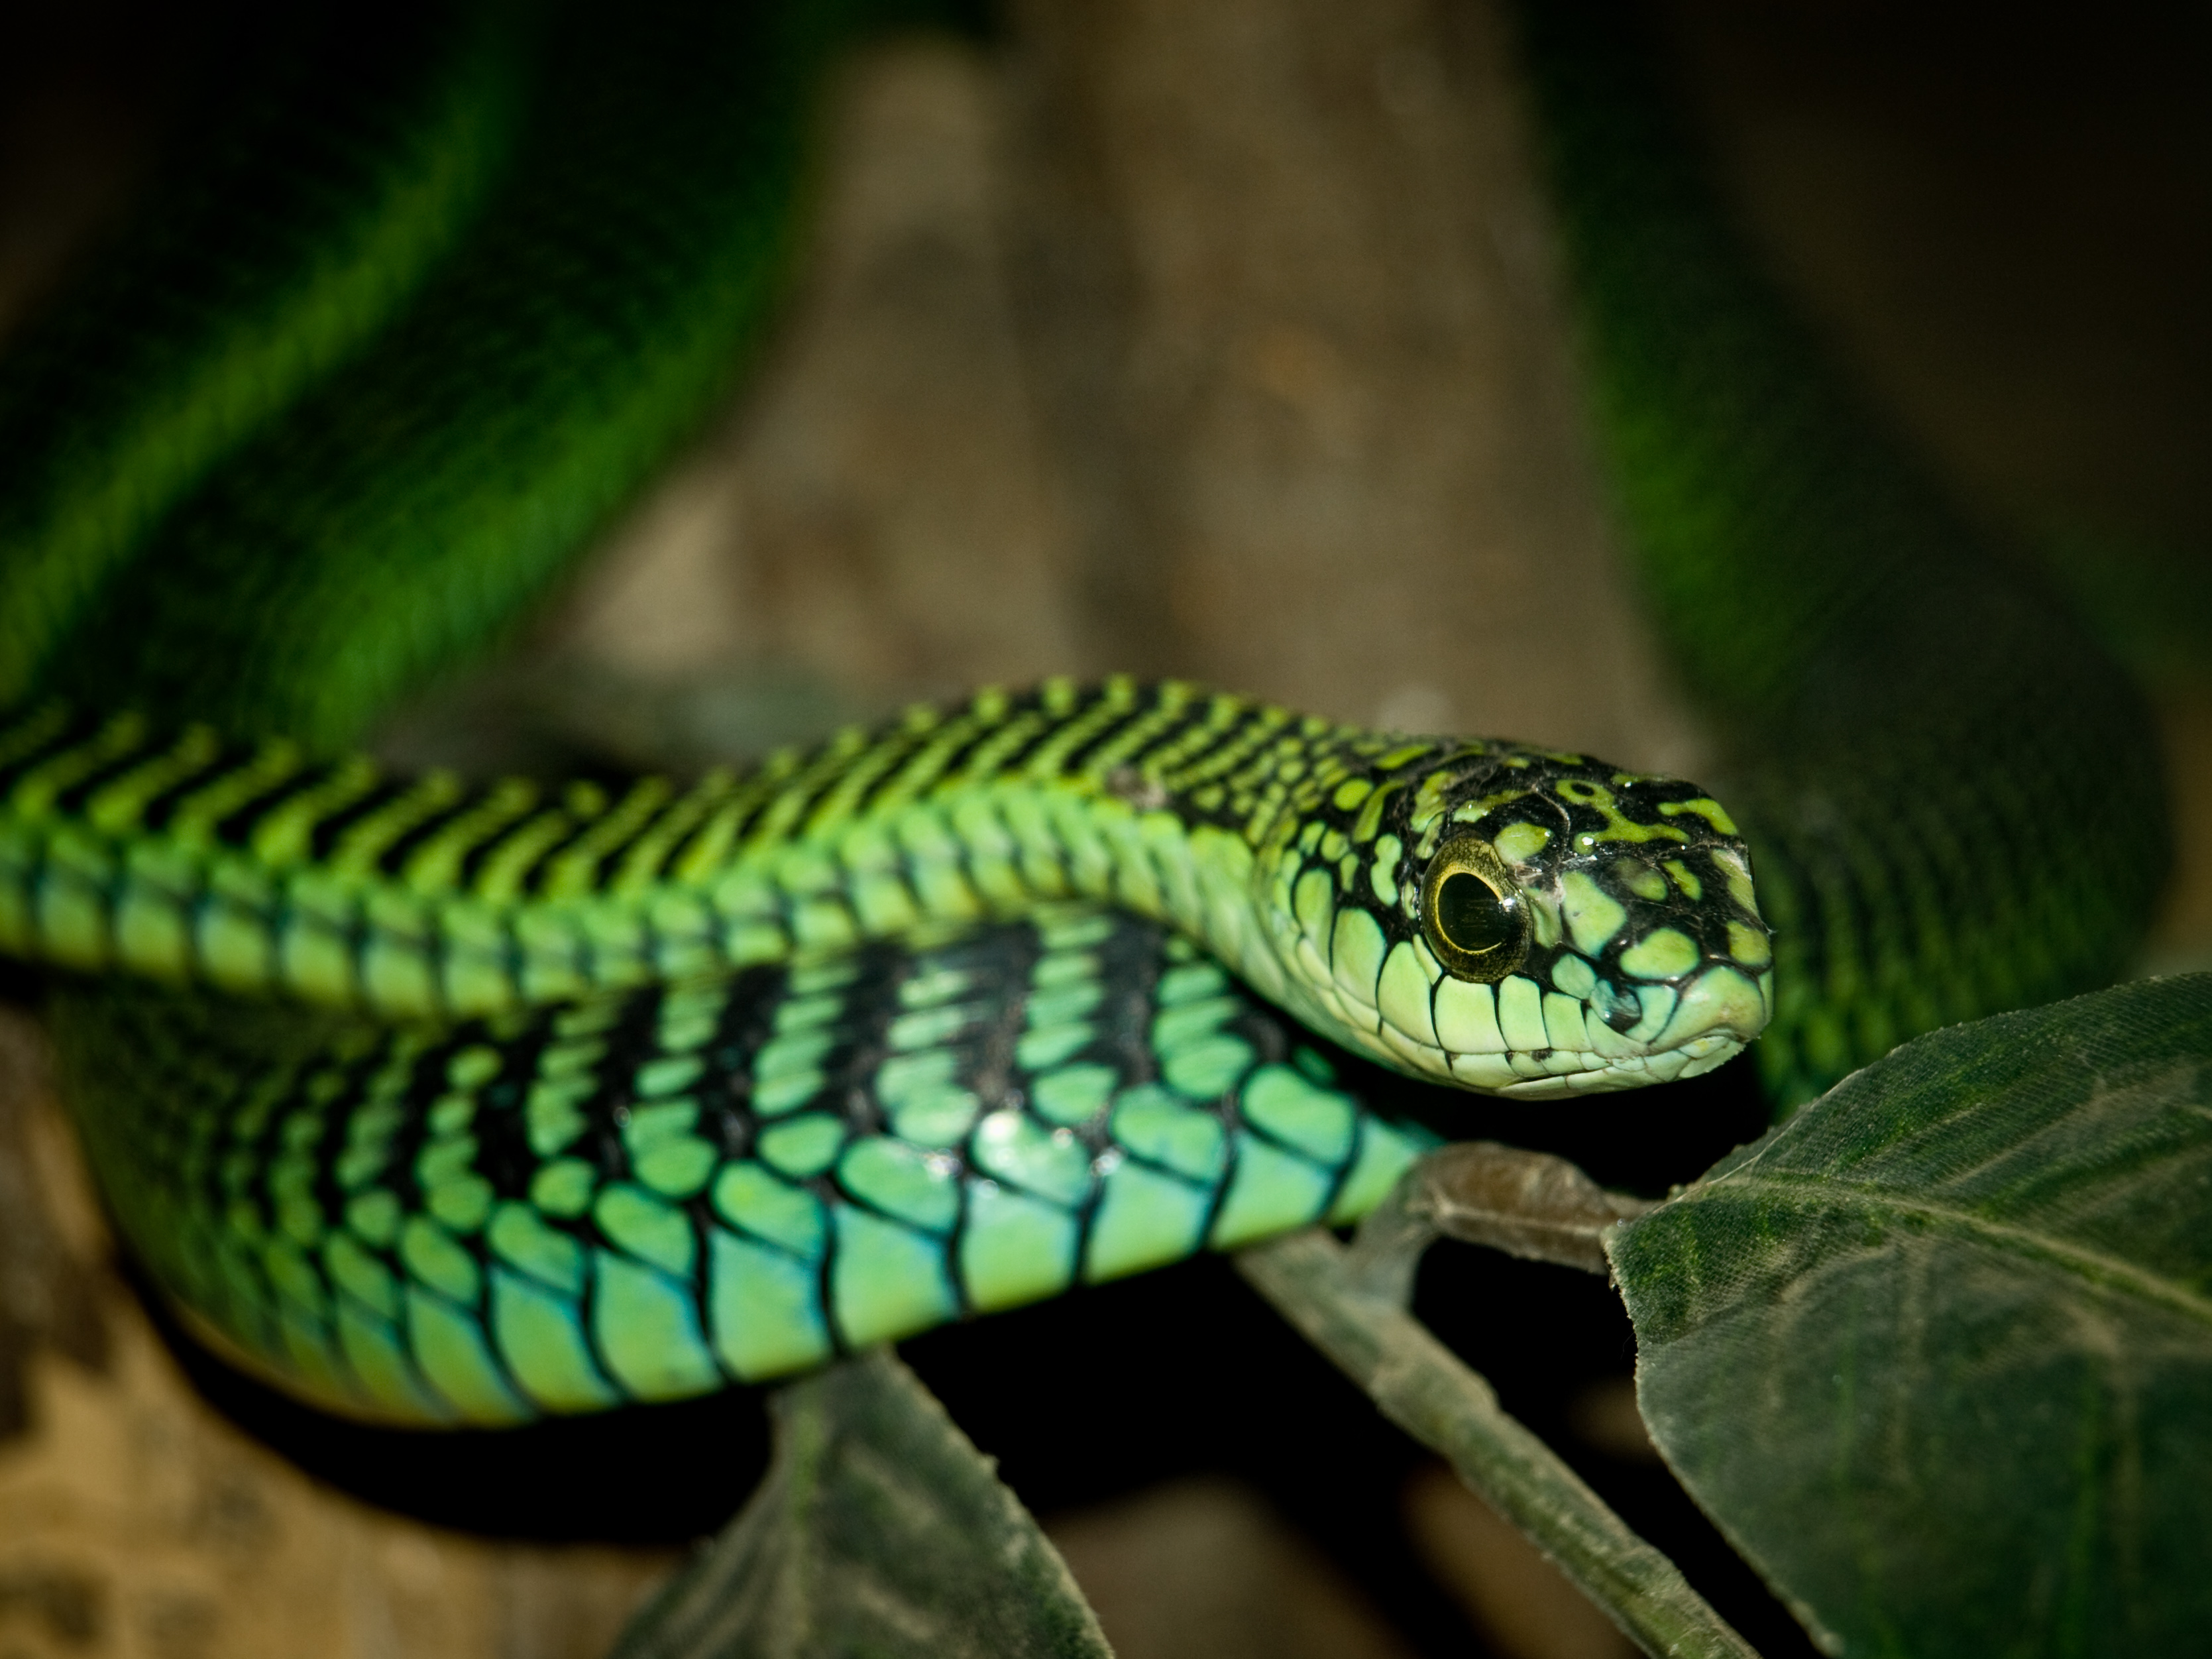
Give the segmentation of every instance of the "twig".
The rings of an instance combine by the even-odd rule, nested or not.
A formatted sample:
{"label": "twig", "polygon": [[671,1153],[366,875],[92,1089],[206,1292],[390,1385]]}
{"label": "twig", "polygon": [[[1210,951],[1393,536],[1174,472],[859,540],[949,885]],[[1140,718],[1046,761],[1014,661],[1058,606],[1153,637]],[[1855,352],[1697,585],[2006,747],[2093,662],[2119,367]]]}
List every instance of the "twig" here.
{"label": "twig", "polygon": [[1298,1329],[1364,1389],[1387,1417],[1447,1458],[1467,1485],[1538,1546],[1648,1654],[1711,1659],[1759,1659],[1755,1652],[1691,1587],[1671,1560],[1638,1536],[1536,1436],[1500,1408],[1490,1384],[1455,1357],[1408,1313],[1362,1288],[1343,1247],[1324,1231],[1310,1231],[1248,1249],[1235,1258],[1239,1271]]}
{"label": "twig", "polygon": [[1418,1261],[1429,1244],[1443,1236],[1599,1274],[1611,1271],[1602,1243],[1607,1228],[1654,1207],[1650,1201],[1601,1188],[1580,1168],[1562,1158],[1492,1142],[1473,1141],[1441,1146],[1418,1161],[1360,1226],[1348,1260],[1360,1291],[1398,1307],[1407,1306]]}

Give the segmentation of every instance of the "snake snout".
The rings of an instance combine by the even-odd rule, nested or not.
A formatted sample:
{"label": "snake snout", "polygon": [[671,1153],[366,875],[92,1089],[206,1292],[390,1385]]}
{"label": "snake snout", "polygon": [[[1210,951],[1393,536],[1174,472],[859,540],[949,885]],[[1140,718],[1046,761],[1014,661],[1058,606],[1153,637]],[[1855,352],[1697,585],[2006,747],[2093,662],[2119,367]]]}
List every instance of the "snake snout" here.
{"label": "snake snout", "polygon": [[1722,963],[1710,966],[1678,992],[1673,1012],[1652,1045],[1656,1051],[1680,1053],[1689,1062],[1678,1075],[1689,1078],[1715,1068],[1743,1048],[1764,1030],[1772,1012],[1771,972],[1752,977],[1733,965]]}

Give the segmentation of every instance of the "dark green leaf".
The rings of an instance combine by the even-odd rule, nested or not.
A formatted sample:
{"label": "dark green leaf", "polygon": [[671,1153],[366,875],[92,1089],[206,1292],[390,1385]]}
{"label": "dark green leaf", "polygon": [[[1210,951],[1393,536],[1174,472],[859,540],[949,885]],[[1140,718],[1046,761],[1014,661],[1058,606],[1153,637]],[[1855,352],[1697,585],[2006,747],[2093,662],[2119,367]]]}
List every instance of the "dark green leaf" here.
{"label": "dark green leaf", "polygon": [[783,1389],[775,1399],[775,1453],[768,1478],[746,1510],[634,1621],[611,1659],[1110,1659],[1110,1650],[1056,1551],[934,1399],[889,1351],[876,1351]]}
{"label": "dark green leaf", "polygon": [[1858,1073],[1669,1202],[1616,1231],[1611,1253],[1638,1335],[1639,1400],[1659,1445],[1693,1493],[1807,1618],[1856,1655],[2201,1654],[2212,1650],[2212,975],[2145,982],[1924,1036]]}

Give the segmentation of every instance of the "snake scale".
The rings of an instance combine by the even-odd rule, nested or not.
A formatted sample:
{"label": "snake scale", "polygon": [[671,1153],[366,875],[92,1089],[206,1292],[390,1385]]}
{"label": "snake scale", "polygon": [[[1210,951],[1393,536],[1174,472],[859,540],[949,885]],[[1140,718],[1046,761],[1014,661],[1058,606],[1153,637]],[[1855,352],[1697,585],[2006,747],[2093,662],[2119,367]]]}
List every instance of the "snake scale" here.
{"label": "snake scale", "polygon": [[1602,436],[1655,615],[1724,742],[1723,794],[1528,744],[1367,732],[1171,683],[996,691],[697,781],[468,781],[392,776],[347,752],[392,699],[498,636],[712,404],[761,332],[793,243],[814,81],[863,16],[857,4],[526,6],[459,0],[361,15],[264,19],[212,81],[225,111],[137,233],[0,362],[0,949],[52,966],[51,1013],[71,1100],[109,1205],[155,1280],[217,1348],[328,1409],[394,1422],[495,1424],[695,1394],[1188,1255],[1363,1212],[1433,1137],[1358,1100],[1329,1045],[1442,1085],[1556,1099],[1710,1070],[1751,1042],[1784,1108],[1919,1029],[2097,983],[2121,965],[2163,869],[2160,781],[2139,708],[2119,676],[1821,369],[1815,343],[1746,260],[1672,125],[1632,9],[1533,8],[1523,21]]}

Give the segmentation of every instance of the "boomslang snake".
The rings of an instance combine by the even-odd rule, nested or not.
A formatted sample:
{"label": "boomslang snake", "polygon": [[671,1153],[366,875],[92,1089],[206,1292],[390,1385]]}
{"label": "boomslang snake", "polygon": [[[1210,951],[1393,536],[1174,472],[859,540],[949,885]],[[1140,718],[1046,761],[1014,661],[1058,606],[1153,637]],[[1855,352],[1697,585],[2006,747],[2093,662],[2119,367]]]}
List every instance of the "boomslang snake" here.
{"label": "boomslang snake", "polygon": [[612,10],[454,4],[406,14],[361,62],[331,18],[288,19],[245,53],[238,106],[137,238],[9,356],[0,396],[0,946],[58,968],[52,1018],[76,1111],[110,1205],[156,1280],[220,1349],[324,1407],[388,1421],[495,1423],[686,1395],[793,1370],[848,1348],[1372,1206],[1430,1135],[1362,1106],[1312,1033],[1405,1073],[1494,1093],[1562,1097],[1706,1071],[1754,1037],[1771,1096],[1787,1108],[1918,1029],[2096,983],[2119,967],[2163,867],[2157,769],[2132,695],[2058,611],[1992,555],[1820,371],[1815,351],[1735,251],[1649,84],[1631,19],[1539,8],[1526,20],[1600,417],[1657,619],[1725,739],[1726,810],[1698,787],[1522,744],[1371,734],[1169,683],[996,692],[686,785],[392,779],[343,751],[397,696],[500,632],[696,423],[760,330],[790,238],[811,83],[853,20],[842,7],[659,5]]}

